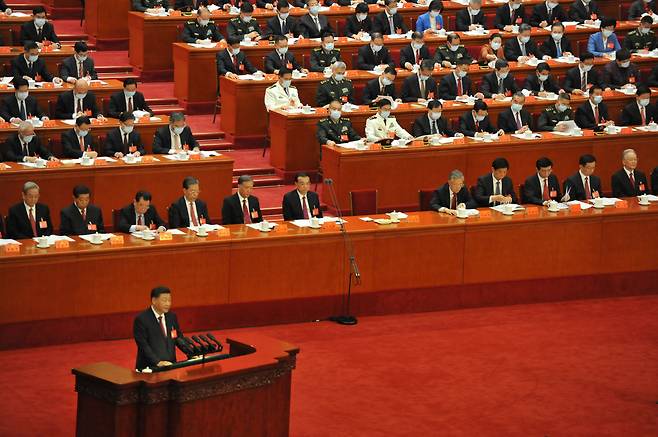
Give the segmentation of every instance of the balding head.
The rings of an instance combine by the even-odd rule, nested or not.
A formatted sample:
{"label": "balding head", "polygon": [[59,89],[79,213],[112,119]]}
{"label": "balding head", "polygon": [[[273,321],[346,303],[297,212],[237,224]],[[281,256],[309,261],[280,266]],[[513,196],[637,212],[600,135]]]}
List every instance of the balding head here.
{"label": "balding head", "polygon": [[205,7],[199,7],[198,10],[198,19],[201,20],[209,20],[211,17],[211,12]]}
{"label": "balding head", "polygon": [[78,79],[75,83],[74,88],[74,92],[77,94],[86,94],[89,88],[89,84],[86,79]]}
{"label": "balding head", "polygon": [[622,154],[622,161],[623,165],[627,170],[632,171],[636,169],[638,161],[637,153],[632,149],[625,149]]}
{"label": "balding head", "polygon": [[20,135],[24,137],[26,136],[33,135],[34,133],[34,128],[31,122],[27,121],[23,121],[19,124],[18,129],[18,131]]}

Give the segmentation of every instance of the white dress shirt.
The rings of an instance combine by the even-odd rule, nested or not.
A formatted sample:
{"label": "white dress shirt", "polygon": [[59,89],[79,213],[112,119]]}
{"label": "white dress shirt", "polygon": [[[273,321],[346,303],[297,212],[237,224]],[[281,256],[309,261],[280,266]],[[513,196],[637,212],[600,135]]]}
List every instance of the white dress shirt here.
{"label": "white dress shirt", "polygon": [[[164,323],[164,331],[168,333],[166,325],[166,315],[165,313],[161,314],[158,313],[152,305],[151,308],[153,313],[156,318],[156,322],[161,315],[162,317],[160,324],[163,325]],[[161,328],[160,328],[161,330],[163,329]]]}
{"label": "white dress shirt", "polygon": [[300,204],[302,205],[302,213],[304,208],[304,204],[306,204],[306,206],[308,214],[309,219],[314,216],[313,215],[308,202],[308,191],[307,194],[303,195],[297,190],[297,193],[300,200]]}
{"label": "white dress shirt", "polygon": [[491,174],[493,185],[492,184],[493,190],[493,195],[489,197],[489,202],[490,204],[494,203],[493,199],[492,199],[495,194],[496,196],[496,184],[499,183],[500,185],[500,190],[498,194],[503,195],[503,188],[502,179],[500,180],[496,179],[492,172],[492,174]]}
{"label": "white dress shirt", "polygon": [[[200,222],[201,218],[199,217],[195,202],[185,199],[187,213],[188,215],[189,224],[193,226],[193,221],[191,213],[190,215],[190,210],[192,209],[196,218],[198,224],[200,224]],[[191,209],[190,207],[191,204]]]}

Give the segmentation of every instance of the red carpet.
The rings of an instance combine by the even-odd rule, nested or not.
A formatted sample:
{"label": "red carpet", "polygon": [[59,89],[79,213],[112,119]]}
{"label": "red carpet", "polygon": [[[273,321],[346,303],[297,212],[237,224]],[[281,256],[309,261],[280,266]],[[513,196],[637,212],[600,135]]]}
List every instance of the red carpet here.
{"label": "red carpet", "polygon": [[[343,327],[326,322],[276,326],[250,329],[295,343],[302,348],[294,375],[291,436],[656,436],[658,381],[658,296],[642,297],[517,306],[365,318],[356,327]],[[1,353],[0,384],[5,387],[4,416],[12,419],[0,421],[0,436],[69,436],[74,434],[75,398],[70,368],[79,364],[107,360],[125,366],[133,365],[134,345],[128,340],[52,347]],[[240,330],[222,333],[239,335]]]}

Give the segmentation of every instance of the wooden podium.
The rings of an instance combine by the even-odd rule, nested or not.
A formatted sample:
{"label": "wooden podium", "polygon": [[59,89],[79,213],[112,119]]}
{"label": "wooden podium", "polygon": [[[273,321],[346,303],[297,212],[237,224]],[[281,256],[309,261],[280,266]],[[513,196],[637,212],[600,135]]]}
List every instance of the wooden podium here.
{"label": "wooden podium", "polygon": [[201,436],[206,435],[238,437],[243,436],[287,436],[289,432],[291,378],[299,349],[291,344],[258,335],[245,335],[235,339],[226,339],[230,355],[227,359],[150,374],[140,373],[109,363],[96,363],[73,369],[76,380],[75,389],[78,394],[76,436],[81,437],[91,436],[96,437]]}

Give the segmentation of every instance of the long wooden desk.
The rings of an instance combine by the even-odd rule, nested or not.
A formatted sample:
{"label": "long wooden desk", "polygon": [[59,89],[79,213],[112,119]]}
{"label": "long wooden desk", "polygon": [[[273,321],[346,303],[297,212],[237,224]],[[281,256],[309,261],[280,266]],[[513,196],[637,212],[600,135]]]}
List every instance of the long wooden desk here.
{"label": "long wooden desk", "polygon": [[[40,52],[39,57],[45,61],[48,71],[55,76],[59,76],[59,67],[64,59],[73,55],[74,51],[73,46],[68,45],[64,45],[59,49],[55,49],[52,51]],[[24,53],[23,47],[4,46],[0,48],[0,65],[2,65],[4,76],[13,76],[12,68],[11,65],[13,60]]]}
{"label": "long wooden desk", "polygon": [[[511,165],[508,173],[518,188],[530,174],[536,173],[535,162],[540,156],[547,156],[554,162],[553,170],[561,181],[578,171],[578,157],[587,152],[596,156],[596,173],[601,179],[603,191],[611,191],[611,175],[621,167],[621,154],[624,149],[633,148],[637,151],[640,161],[640,166],[648,175],[658,164],[658,151],[655,146],[658,137],[658,133],[634,132],[627,126],[622,134],[596,136],[590,131],[585,131],[584,137],[565,137],[542,132],[542,139],[529,141],[505,135],[498,141],[487,143],[466,138],[458,141],[454,144],[432,147],[414,146],[404,149],[383,149],[375,144],[365,151],[350,151],[335,147],[323,146],[322,165],[325,177],[333,179],[338,201],[343,210],[349,209],[349,191],[363,189],[378,189],[378,206],[384,210],[415,210],[419,208],[418,189],[435,189],[444,184],[450,171],[457,168],[465,174],[467,186],[475,185],[478,177],[491,171],[491,162],[497,157],[506,157]],[[323,201],[334,207],[327,190],[323,190]]]}
{"label": "long wooden desk", "polygon": [[[32,241],[23,241],[18,254],[0,252],[0,281],[11,286],[0,288],[0,348],[130,337],[133,316],[144,308],[145,293],[159,283],[174,289],[174,308],[185,331],[322,319],[340,311],[340,296],[345,289],[349,265],[345,257],[343,237],[336,227],[325,226],[318,231],[289,224],[279,232],[263,233],[238,224],[229,226],[230,236],[210,235],[204,239],[189,233],[169,241],[142,241],[127,235],[124,246],[92,245],[78,239],[66,249],[38,249]],[[521,212],[511,217],[498,214],[465,220],[433,212],[415,213],[397,225],[382,226],[347,216],[346,228],[351,233],[362,277],[362,284],[353,288],[353,312],[358,315],[422,311],[463,307],[656,292],[655,282],[658,278],[658,204],[642,207],[629,198],[629,207],[554,213],[535,208],[536,216]],[[546,262],[536,262],[539,235]],[[57,290],[57,299],[44,299],[45,284],[48,290]],[[642,235],[629,244],[629,235]],[[436,183],[445,179],[438,172]],[[498,256],[490,256],[493,247]]]}
{"label": "long wooden desk", "polygon": [[172,161],[160,155],[154,155],[159,161],[150,163],[126,164],[121,161],[98,166],[85,167],[78,165],[64,165],[58,168],[32,169],[16,163],[7,163],[12,168],[0,171],[0,182],[3,194],[0,198],[0,214],[6,215],[10,206],[21,201],[21,192],[23,184],[27,181],[33,181],[40,185],[40,201],[49,206],[54,227],[59,228],[59,211],[72,202],[72,190],[75,185],[84,184],[92,190],[92,202],[102,208],[104,221],[109,230],[113,224],[112,209],[119,209],[131,203],[136,191],[143,189],[152,192],[153,202],[163,220],[167,221],[167,208],[171,203],[182,195],[182,180],[187,176],[193,176],[199,179],[203,191],[202,198],[207,201],[210,216],[214,219],[221,218],[221,203],[224,197],[231,194],[232,182],[233,159],[223,156],[191,161]]}
{"label": "long wooden desk", "polygon": [[132,7],[132,0],[113,0],[112,7],[108,7],[106,0],[85,0],[85,30],[95,44],[98,50],[128,50],[128,13]]}
{"label": "long wooden desk", "polygon": [[31,11],[22,10],[17,12],[22,12],[29,15],[25,17],[7,16],[4,12],[0,13],[0,35],[5,44],[8,45],[20,46],[20,29],[23,23],[27,22],[32,20]]}

